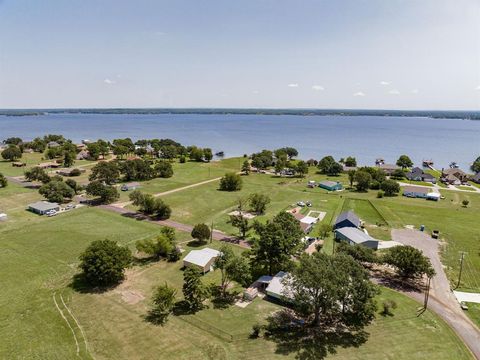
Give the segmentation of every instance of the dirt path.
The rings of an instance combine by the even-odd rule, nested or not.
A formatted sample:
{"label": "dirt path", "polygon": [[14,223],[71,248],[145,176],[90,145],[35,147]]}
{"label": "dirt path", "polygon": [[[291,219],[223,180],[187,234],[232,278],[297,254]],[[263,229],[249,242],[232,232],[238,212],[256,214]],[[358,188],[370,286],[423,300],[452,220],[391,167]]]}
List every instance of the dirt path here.
{"label": "dirt path", "polygon": [[[177,188],[163,192],[159,193],[153,194],[154,197],[158,197],[167,195],[180,191],[210,183],[211,182],[218,181],[222,178],[220,177],[216,177],[218,178],[211,179],[196,183]],[[122,208],[123,208],[133,203],[129,201],[127,202],[117,203],[112,204],[110,205]]]}
{"label": "dirt path", "polygon": [[[480,359],[480,330],[464,313],[450,288],[450,284],[444,271],[443,266],[440,260],[439,249],[439,242],[426,234],[417,230],[399,229],[394,229],[392,232],[392,239],[406,245],[410,245],[423,251],[424,255],[430,258],[432,264],[436,272],[435,276],[432,280],[428,307],[435,312],[447,322],[468,347],[477,359]],[[423,303],[423,293],[411,291],[405,293]]]}
{"label": "dirt path", "polygon": [[[103,209],[115,212],[124,216],[143,220],[155,224],[162,226],[169,226],[181,231],[190,233],[193,229],[193,226],[186,224],[180,223],[169,219],[165,220],[153,220],[139,213],[130,211],[126,209],[113,204],[111,205],[100,205],[99,207]],[[245,241],[233,236],[228,235],[218,230],[213,230],[212,238],[215,240],[226,242],[246,248],[250,248],[250,245]]]}

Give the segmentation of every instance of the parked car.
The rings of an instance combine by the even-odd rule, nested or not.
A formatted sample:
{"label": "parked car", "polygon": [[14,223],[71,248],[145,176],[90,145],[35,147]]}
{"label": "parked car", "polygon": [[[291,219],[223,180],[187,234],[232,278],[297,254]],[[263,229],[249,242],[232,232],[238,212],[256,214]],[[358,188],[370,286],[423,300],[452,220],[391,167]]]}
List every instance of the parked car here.
{"label": "parked car", "polygon": [[307,207],[311,207],[312,205],[313,204],[309,201],[307,201],[306,204]]}
{"label": "parked car", "polygon": [[468,306],[463,300],[461,303],[460,301],[460,306],[462,310],[468,310]]}
{"label": "parked car", "polygon": [[439,238],[439,230],[433,230],[431,236],[432,238],[437,239]]}
{"label": "parked car", "polygon": [[73,209],[77,206],[74,204],[69,204],[64,208],[67,210]]}
{"label": "parked car", "polygon": [[57,215],[57,211],[53,210],[50,211],[45,214],[49,217],[51,217]]}
{"label": "parked car", "polygon": [[301,201],[297,202],[297,205],[301,207],[305,207],[306,206],[305,202]]}

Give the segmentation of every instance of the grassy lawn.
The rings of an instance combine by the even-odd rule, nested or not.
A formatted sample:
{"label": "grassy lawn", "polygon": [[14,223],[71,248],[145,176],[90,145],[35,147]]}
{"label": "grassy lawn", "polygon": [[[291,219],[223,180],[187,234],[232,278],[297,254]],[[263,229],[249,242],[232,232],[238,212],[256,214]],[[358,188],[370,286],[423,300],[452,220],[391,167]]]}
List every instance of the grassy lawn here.
{"label": "grassy lawn", "polygon": [[359,199],[349,198],[345,200],[342,211],[351,210],[358,214],[365,223],[365,227],[370,235],[375,238],[383,240],[391,240],[390,230],[386,221],[381,214],[374,206],[370,200],[366,199]]}
{"label": "grassy lawn", "polygon": [[[279,306],[268,301],[257,298],[253,303],[242,309],[233,305],[225,309],[217,309],[212,304],[193,315],[170,316],[169,320],[165,326],[156,326],[145,321],[144,316],[148,309],[153,286],[165,282],[178,289],[177,297],[181,298],[182,271],[180,263],[159,262],[133,269],[129,274],[127,281],[115,289],[103,294],[80,294],[68,290],[69,305],[78,318],[86,334],[92,354],[98,359],[139,359],[156,358],[158,349],[162,349],[161,359],[243,359],[256,357],[260,359],[295,358],[298,354],[295,350],[287,351],[274,342],[264,338],[248,339],[252,326],[257,323],[265,323],[265,318],[271,313],[277,310]],[[416,309],[419,304],[400,294],[384,288],[377,299],[379,304],[386,299],[394,300],[398,305],[393,316],[385,317],[379,314],[373,324],[365,329],[369,335],[367,342],[357,347],[332,348],[338,353],[332,354],[327,358],[340,359],[375,359],[384,358],[407,359],[412,358],[469,359],[469,354],[456,336],[443,321],[428,311],[420,318],[416,317]],[[134,303],[126,299],[125,294],[141,294],[144,299]],[[203,280],[207,283],[218,280],[218,273],[208,273]],[[314,350],[311,358],[320,358],[320,344],[317,356]]]}
{"label": "grassy lawn", "polygon": [[475,189],[474,189],[470,186],[456,186],[456,188],[463,190],[471,191],[475,191]]}
{"label": "grassy lawn", "polygon": [[416,181],[405,179],[400,181],[402,181],[402,182],[414,185],[419,185],[424,186],[433,187],[433,184],[429,182],[420,181]]}
{"label": "grassy lawn", "polygon": [[465,313],[477,324],[480,324],[480,304],[476,303],[467,303],[467,304],[469,308]]}

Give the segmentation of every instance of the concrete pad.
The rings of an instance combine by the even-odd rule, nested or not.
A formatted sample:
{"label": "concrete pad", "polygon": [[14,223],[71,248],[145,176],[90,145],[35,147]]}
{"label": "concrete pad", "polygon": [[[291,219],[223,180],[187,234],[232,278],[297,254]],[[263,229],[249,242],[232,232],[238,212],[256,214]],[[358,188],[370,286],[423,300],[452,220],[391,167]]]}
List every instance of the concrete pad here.
{"label": "concrete pad", "polygon": [[458,301],[461,302],[480,303],[480,293],[470,293],[457,291],[453,291],[454,294]]}
{"label": "concrete pad", "polygon": [[392,248],[390,247],[400,246],[404,245],[396,241],[379,241],[378,246],[378,250]]}

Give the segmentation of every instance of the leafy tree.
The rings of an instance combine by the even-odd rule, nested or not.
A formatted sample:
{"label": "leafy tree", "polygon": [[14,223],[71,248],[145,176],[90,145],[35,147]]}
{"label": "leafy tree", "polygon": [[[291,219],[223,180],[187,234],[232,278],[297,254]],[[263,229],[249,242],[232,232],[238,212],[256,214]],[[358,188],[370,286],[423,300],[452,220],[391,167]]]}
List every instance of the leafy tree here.
{"label": "leafy tree", "polygon": [[138,180],[148,180],[154,177],[155,173],[150,164],[150,162],[142,159],[134,159],[128,160],[120,163],[119,168],[121,174],[123,174],[125,181]]}
{"label": "leafy tree", "polygon": [[183,154],[181,157],[180,155],[179,162],[180,163],[186,163],[186,158]]}
{"label": "leafy tree", "polygon": [[333,227],[330,224],[326,223],[321,223],[318,228],[319,234],[319,236],[323,239],[324,239],[333,231]]}
{"label": "leafy tree", "polygon": [[283,155],[286,155],[290,160],[297,156],[298,156],[298,150],[292,147],[284,147],[274,151],[275,157],[279,158],[280,157]]}
{"label": "leafy tree", "polygon": [[10,161],[14,161],[22,157],[22,152],[18,146],[14,145],[11,145],[2,151],[1,155],[3,159]]}
{"label": "leafy tree", "polygon": [[260,215],[265,213],[266,208],[267,206],[270,202],[271,201],[268,195],[259,193],[254,193],[249,196],[249,203],[251,210],[255,213]]}
{"label": "leafy tree", "polygon": [[348,156],[345,160],[344,162],[345,166],[350,167],[355,167],[357,166],[357,162],[355,157]]}
{"label": "leafy tree", "polygon": [[357,191],[366,191],[369,189],[370,183],[372,180],[372,176],[367,172],[363,170],[357,170],[354,177],[356,183],[356,187]]}
{"label": "leafy tree", "polygon": [[471,166],[471,170],[475,173],[479,173],[480,171],[480,156],[476,158],[474,162],[473,162]]}
{"label": "leafy tree", "polygon": [[3,188],[7,187],[8,186],[8,182],[5,176],[1,173],[0,174],[0,187]]}
{"label": "leafy tree", "polygon": [[108,240],[101,240],[93,241],[80,256],[80,268],[83,272],[83,276],[87,283],[93,286],[107,286],[116,284],[124,279],[124,270],[131,264],[132,258],[130,250],[126,247],[120,247],[115,241]]}
{"label": "leafy tree", "polygon": [[393,196],[399,193],[400,191],[400,187],[399,183],[394,180],[385,180],[380,186],[381,190],[383,190],[385,195],[388,196]]}
{"label": "leafy tree", "polygon": [[178,154],[177,147],[176,147],[173,145],[166,145],[160,147],[161,158],[169,160],[174,159]]}
{"label": "leafy tree", "polygon": [[375,254],[374,250],[365,246],[359,245],[355,245],[353,246],[344,242],[340,242],[336,248],[336,253],[340,253],[351,256],[353,258],[357,261],[361,263],[368,263],[370,264],[378,262],[378,259]]}
{"label": "leafy tree", "polygon": [[210,237],[211,235],[211,231],[209,227],[205,224],[201,223],[200,224],[196,224],[193,228],[191,234],[192,238],[196,239],[198,242],[203,243],[207,241]]}
{"label": "leafy tree", "polygon": [[463,207],[467,207],[469,204],[469,200],[465,199],[461,201],[463,202],[462,203]]}
{"label": "leafy tree", "polygon": [[430,260],[419,250],[411,246],[396,246],[388,249],[383,258],[384,262],[396,268],[399,275],[405,278],[412,278],[419,277],[425,274],[430,277],[434,275],[435,271],[432,266]]}
{"label": "leafy tree", "polygon": [[123,139],[114,139],[112,144],[113,152],[113,153],[121,158],[126,155],[134,153],[135,149],[135,145],[134,144],[130,138],[127,138]]}
{"label": "leafy tree", "polygon": [[168,178],[172,177],[174,173],[173,170],[172,164],[168,161],[160,161],[155,164],[155,171],[157,176],[163,178]]}
{"label": "leafy tree", "polygon": [[182,289],[186,305],[190,311],[197,311],[203,307],[203,302],[207,296],[207,291],[201,280],[201,273],[199,269],[195,267],[187,267],[184,272],[184,283]]}
{"label": "leafy tree", "polygon": [[340,255],[330,256],[320,252],[316,252],[311,255],[303,254],[297,266],[286,281],[287,287],[291,292],[294,302],[296,312],[312,325],[318,327],[334,327],[352,329],[360,329],[369,324],[375,317],[376,305],[374,298],[379,291],[375,285],[369,281],[368,273],[350,256]]}
{"label": "leafy tree", "polygon": [[138,190],[134,190],[129,196],[130,200],[132,201],[134,206],[139,206],[142,213],[163,219],[168,219],[171,214],[171,208],[160,198],[156,198],[152,195],[143,193]]}
{"label": "leafy tree", "polygon": [[89,156],[90,159],[94,160],[98,160],[100,156],[101,152],[100,151],[100,147],[98,143],[94,142],[87,144],[87,149]]}
{"label": "leafy tree", "polygon": [[47,200],[51,202],[62,203],[67,199],[71,199],[75,195],[75,191],[65,183],[61,181],[50,181],[40,187],[39,192],[42,196],[44,196]]}
{"label": "leafy tree", "polygon": [[297,253],[301,245],[301,239],[304,235],[299,223],[294,216],[289,213],[282,211],[272,219],[263,224],[256,222],[254,228],[259,238],[253,244],[251,252],[252,258],[252,266],[260,267],[267,271],[270,276],[281,270],[285,270],[291,263],[291,257]]}
{"label": "leafy tree", "polygon": [[3,143],[7,145],[13,145],[18,146],[22,143],[22,139],[18,137],[11,137],[4,140]]}
{"label": "leafy tree", "polygon": [[353,188],[353,184],[355,180],[355,176],[356,172],[355,170],[349,170],[347,173],[350,185],[350,188]]}
{"label": "leafy tree", "polygon": [[397,159],[396,165],[401,167],[403,169],[409,168],[413,166],[413,163],[410,158],[406,155],[401,155],[398,160]]}
{"label": "leafy tree", "polygon": [[265,169],[273,165],[273,155],[272,151],[266,150],[262,150],[261,152],[252,154],[252,166],[253,166],[259,169]]}
{"label": "leafy tree", "polygon": [[299,161],[298,161],[295,167],[295,172],[303,178],[307,173],[308,175],[308,166],[306,162],[301,160]]}
{"label": "leafy tree", "polygon": [[67,167],[71,167],[75,162],[76,157],[76,153],[75,152],[67,151],[64,154],[63,162],[63,166],[69,168]]}
{"label": "leafy tree", "polygon": [[166,323],[168,317],[173,310],[175,304],[176,290],[165,283],[165,284],[157,287],[154,292],[152,299],[152,307],[149,313],[149,318],[154,322],[162,325]]}
{"label": "leafy tree", "polygon": [[120,172],[118,166],[116,162],[110,161],[109,162],[105,161],[99,161],[93,168],[88,180],[92,181],[97,180],[106,184],[111,185],[117,182],[120,176]]}
{"label": "leafy tree", "polygon": [[141,252],[156,257],[158,260],[162,257],[168,257],[175,249],[175,232],[173,228],[168,227],[164,227],[161,231],[160,235],[153,239],[148,239],[140,240],[136,242],[136,249]]}
{"label": "leafy tree", "polygon": [[228,222],[229,223],[233,226],[239,229],[240,236],[243,239],[247,238],[246,237],[246,235],[248,231],[251,227],[249,223],[248,219],[241,214],[237,215],[230,215]]}
{"label": "leafy tree", "polygon": [[209,163],[212,160],[213,156],[212,150],[209,148],[204,148],[203,151],[204,160],[208,161]]}
{"label": "leafy tree", "polygon": [[241,171],[242,171],[244,175],[249,175],[250,171],[250,165],[248,160],[245,160],[242,165],[242,167]]}
{"label": "leafy tree", "polygon": [[190,158],[198,162],[199,162],[203,161],[204,153],[204,151],[200,148],[193,146],[191,149],[189,154]]}
{"label": "leafy tree", "polygon": [[243,285],[247,283],[250,278],[250,272],[249,265],[245,257],[235,255],[231,247],[225,244],[221,247],[219,256],[215,259],[214,266],[215,268],[220,270],[221,274],[221,283],[220,287],[222,296],[225,297],[227,292],[228,287],[231,281],[235,281]]}
{"label": "leafy tree", "polygon": [[108,142],[104,140],[100,139],[96,142],[99,148],[99,152],[103,159],[108,155],[110,148],[110,146]]}
{"label": "leafy tree", "polygon": [[45,151],[46,145],[45,141],[42,139],[38,137],[31,141],[32,142],[28,143],[28,147],[35,151],[36,152],[42,153]]}
{"label": "leafy tree", "polygon": [[79,191],[81,187],[75,180],[71,179],[67,179],[65,182],[65,184],[71,188],[75,193],[75,195]]}
{"label": "leafy tree", "polygon": [[100,202],[104,204],[108,204],[114,202],[119,198],[119,194],[116,188],[110,185],[106,185],[101,182],[96,180],[89,183],[86,188],[86,191],[88,195],[94,196],[98,197]]}
{"label": "leafy tree", "polygon": [[391,176],[392,179],[401,180],[405,178],[405,173],[404,171],[400,169],[395,169],[397,170],[394,170]]}
{"label": "leafy tree", "polygon": [[332,156],[326,156],[319,161],[318,166],[321,172],[328,175],[335,176],[342,172],[343,168],[340,164],[336,162]]}
{"label": "leafy tree", "polygon": [[25,179],[28,181],[39,181],[43,183],[48,183],[51,179],[44,169],[39,167],[34,167],[25,172]]}
{"label": "leafy tree", "polygon": [[230,173],[227,173],[221,178],[220,183],[220,190],[225,191],[236,191],[241,190],[242,186],[242,181],[241,176],[233,172],[228,172]]}

